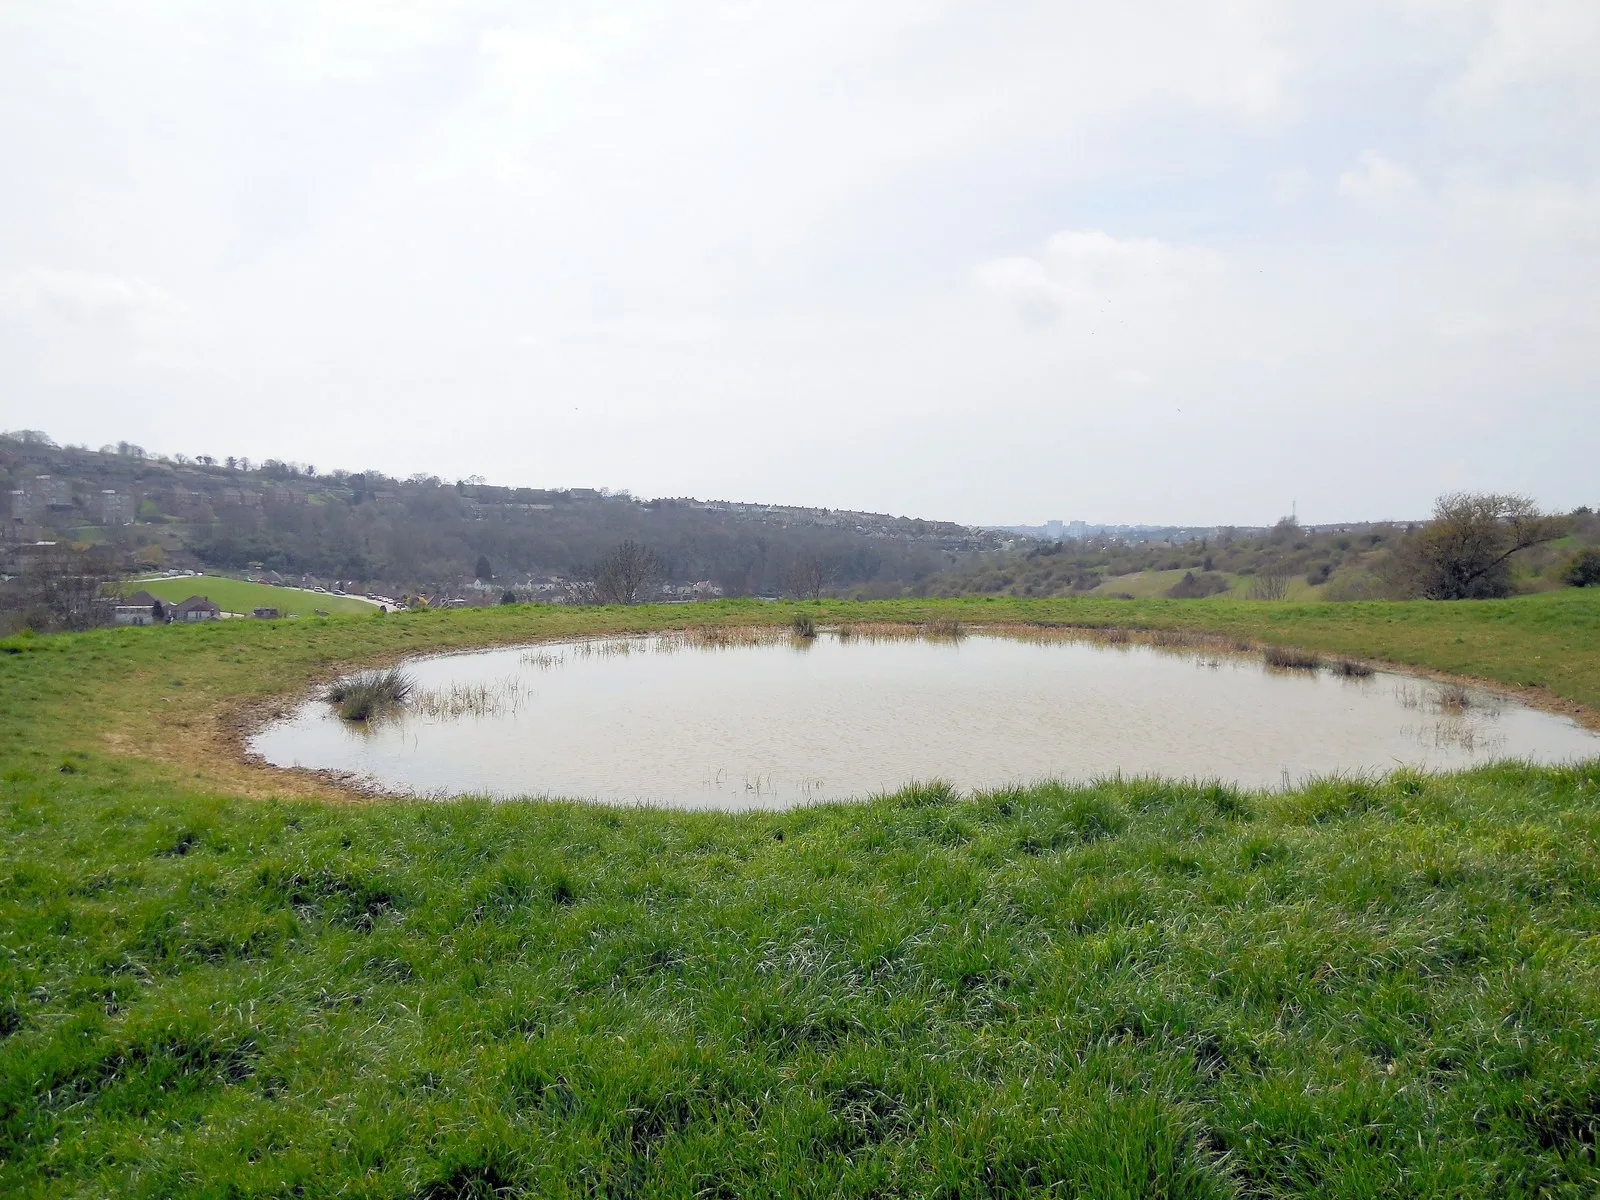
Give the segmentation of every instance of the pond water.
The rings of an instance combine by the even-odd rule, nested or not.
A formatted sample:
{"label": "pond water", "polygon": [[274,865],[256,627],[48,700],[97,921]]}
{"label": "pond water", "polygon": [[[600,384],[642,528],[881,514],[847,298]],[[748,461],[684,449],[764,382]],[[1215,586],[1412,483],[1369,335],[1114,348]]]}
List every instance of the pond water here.
{"label": "pond water", "polygon": [[252,738],[251,749],[273,765],[338,770],[386,791],[424,795],[546,796],[689,807],[764,808],[870,795],[937,778],[970,790],[1052,778],[1080,781],[1121,772],[1275,787],[1324,773],[1383,772],[1404,765],[1445,770],[1510,757],[1549,763],[1600,755],[1600,738],[1571,721],[1478,691],[1461,691],[1397,674],[1343,679],[1327,670],[1269,670],[1258,657],[1070,640],[975,634],[958,639],[841,637],[826,630],[814,639],[769,638],[750,644],[712,645],[683,635],[574,642],[421,658],[405,664],[418,689],[401,710],[368,724],[347,723],[317,699]]}

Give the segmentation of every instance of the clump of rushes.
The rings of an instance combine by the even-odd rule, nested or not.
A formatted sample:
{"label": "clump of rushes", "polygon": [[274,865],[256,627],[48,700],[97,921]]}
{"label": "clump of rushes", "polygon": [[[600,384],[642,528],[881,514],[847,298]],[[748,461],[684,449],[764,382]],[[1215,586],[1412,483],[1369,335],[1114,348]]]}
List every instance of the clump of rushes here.
{"label": "clump of rushes", "polygon": [[411,676],[395,668],[383,670],[364,671],[337,682],[325,692],[324,699],[335,707],[343,719],[357,722],[366,721],[386,710],[402,705],[414,689],[415,683]]}
{"label": "clump of rushes", "polygon": [[1468,710],[1474,703],[1470,692],[1465,686],[1458,684],[1442,684],[1438,689],[1436,696],[1436,703],[1439,710],[1445,714],[1458,715]]}
{"label": "clump of rushes", "polygon": [[1321,664],[1321,658],[1317,654],[1291,647],[1269,646],[1263,650],[1264,660],[1268,666],[1284,669],[1305,670],[1316,670]]}
{"label": "clump of rushes", "polygon": [[1331,670],[1335,675],[1347,678],[1366,678],[1371,676],[1376,672],[1372,666],[1364,662],[1346,658],[1341,658],[1332,663]]}
{"label": "clump of rushes", "polygon": [[804,615],[797,615],[793,621],[792,629],[795,636],[804,639],[811,639],[816,637],[817,631],[814,621],[811,617]]}
{"label": "clump of rushes", "polygon": [[959,639],[965,635],[965,629],[958,620],[937,620],[927,623],[924,633],[931,638]]}
{"label": "clump of rushes", "polygon": [[843,642],[851,640],[854,636],[855,632],[853,625],[847,622],[839,625],[835,631],[835,635],[839,641]]}

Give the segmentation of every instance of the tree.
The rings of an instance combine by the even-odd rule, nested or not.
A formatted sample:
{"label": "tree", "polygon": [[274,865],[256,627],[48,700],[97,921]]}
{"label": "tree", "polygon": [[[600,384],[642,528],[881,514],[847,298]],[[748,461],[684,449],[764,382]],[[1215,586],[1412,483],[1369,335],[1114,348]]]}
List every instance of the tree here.
{"label": "tree", "polygon": [[40,542],[22,562],[19,574],[0,585],[0,631],[9,632],[26,627],[37,631],[84,630],[110,621],[113,606],[102,597],[102,586],[116,579],[117,567],[112,549],[100,546],[84,551]]}
{"label": "tree", "polygon": [[475,566],[475,578],[480,581],[488,582],[494,577],[491,563],[486,555],[480,555]]}
{"label": "tree", "polygon": [[823,558],[816,554],[802,554],[784,575],[785,588],[797,599],[819,599],[828,581],[830,572]]}
{"label": "tree", "polygon": [[1568,565],[1565,577],[1568,584],[1578,587],[1600,587],[1600,547],[1588,547],[1575,554]]}
{"label": "tree", "polygon": [[7,432],[0,436],[28,445],[40,447],[57,448],[57,443],[48,435],[42,431],[26,429],[20,429]]}
{"label": "tree", "polygon": [[653,551],[630,539],[624,541],[611,551],[592,572],[592,580],[583,591],[581,598],[588,602],[603,604],[635,604],[648,595],[665,574],[664,564]]}
{"label": "tree", "polygon": [[1289,585],[1289,572],[1280,560],[1263,565],[1253,579],[1249,594],[1251,599],[1276,601],[1286,599]]}
{"label": "tree", "polygon": [[1226,579],[1219,574],[1204,571],[1198,576],[1192,571],[1185,571],[1185,576],[1165,592],[1167,596],[1180,599],[1199,599],[1229,591],[1229,585]]}
{"label": "tree", "polygon": [[517,603],[517,598],[513,590],[507,589],[502,594],[500,600],[500,605],[511,605]]}
{"label": "tree", "polygon": [[1444,600],[1500,597],[1511,594],[1510,559],[1519,551],[1552,539],[1561,533],[1561,521],[1543,514],[1529,497],[1511,494],[1448,493],[1437,500],[1432,520],[1408,536],[1396,550],[1390,569],[1392,581],[1403,595]]}

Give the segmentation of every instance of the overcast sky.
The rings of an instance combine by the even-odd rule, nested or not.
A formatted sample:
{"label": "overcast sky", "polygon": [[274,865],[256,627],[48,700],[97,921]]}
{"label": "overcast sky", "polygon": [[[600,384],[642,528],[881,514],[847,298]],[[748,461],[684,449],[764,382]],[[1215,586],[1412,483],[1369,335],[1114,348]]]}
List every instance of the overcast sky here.
{"label": "overcast sky", "polygon": [[1296,503],[1304,522],[1422,514],[1443,489],[1526,490],[1553,508],[1600,503],[1600,11],[1597,0],[1405,0],[1393,3],[871,0],[590,3],[128,3],[0,1],[0,428],[30,427],[91,447],[124,438],[170,453],[237,455],[507,483],[832,505],[969,521],[1269,522]]}

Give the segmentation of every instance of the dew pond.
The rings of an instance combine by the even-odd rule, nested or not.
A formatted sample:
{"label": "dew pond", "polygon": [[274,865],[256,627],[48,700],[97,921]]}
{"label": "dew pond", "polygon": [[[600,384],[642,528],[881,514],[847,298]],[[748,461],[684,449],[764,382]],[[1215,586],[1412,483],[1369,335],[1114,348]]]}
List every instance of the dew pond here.
{"label": "dew pond", "polygon": [[703,808],[774,808],[888,792],[914,781],[944,779],[965,790],[1052,779],[1079,781],[1115,774],[1225,780],[1247,786],[1281,786],[1314,775],[1384,772],[1403,765],[1446,770],[1508,757],[1551,763],[1600,755],[1600,737],[1569,720],[1484,692],[1383,672],[1353,679],[1323,669],[1270,669],[1259,656],[1060,637],[971,633],[963,637],[867,636],[824,630],[813,638],[735,630],[589,640],[417,658],[403,667],[415,686],[408,701],[376,720],[349,723],[318,698],[254,736],[250,748],[274,766],[337,770],[385,791],[429,796],[558,797]]}

